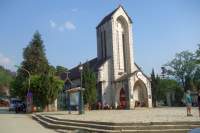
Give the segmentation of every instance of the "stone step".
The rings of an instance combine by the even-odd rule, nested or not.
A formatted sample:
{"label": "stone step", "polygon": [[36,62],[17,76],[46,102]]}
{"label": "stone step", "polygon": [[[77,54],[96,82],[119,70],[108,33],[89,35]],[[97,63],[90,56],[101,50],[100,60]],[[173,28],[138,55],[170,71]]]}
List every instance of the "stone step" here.
{"label": "stone step", "polygon": [[196,128],[200,127],[200,123],[196,124],[198,123],[187,123],[187,126],[186,124],[180,125],[170,125],[171,123],[170,124],[166,123],[164,124],[166,125],[134,125],[130,126],[132,125],[127,126],[121,125],[123,126],[115,125],[107,125],[104,123],[105,124],[97,123],[99,124],[95,123],[97,124],[89,123],[82,123],[82,121],[75,122],[70,121],[66,121],[55,119],[52,118],[54,117],[49,117],[43,116],[43,120],[44,119],[49,122],[56,124],[69,125],[79,126],[95,128],[100,128],[101,130],[101,128],[109,130],[124,130],[122,129],[131,130],[145,130],[156,129],[154,130],[159,129],[189,129]]}
{"label": "stone step", "polygon": [[48,117],[42,116],[38,116],[39,118],[50,123],[56,124],[67,125],[76,126],[95,128],[99,129],[114,130],[114,126],[106,125],[98,124],[88,123],[74,122],[70,121],[66,121],[56,120]]}
{"label": "stone step", "polygon": [[149,126],[125,126],[118,128],[115,129],[126,130],[160,130],[171,129],[169,130],[178,129],[191,129],[200,127],[200,125],[153,125]]}
{"label": "stone step", "polygon": [[92,132],[105,133],[120,133],[120,131],[111,130],[97,129],[84,127],[74,126],[65,125],[57,124],[50,123],[42,119],[35,115],[32,115],[32,118],[36,120],[44,126],[48,128],[54,129],[69,130],[75,130],[91,133],[91,132],[94,133]]}
{"label": "stone step", "polygon": [[200,121],[189,121],[191,122],[185,121],[169,122],[154,122],[138,123],[120,123],[106,122],[102,122],[90,121],[74,120],[63,119],[50,116],[44,115],[46,117],[56,120],[60,121],[75,122],[81,123],[94,124],[108,125],[123,126],[139,126],[144,125],[142,126],[157,125],[200,125]]}
{"label": "stone step", "polygon": [[[141,125],[123,126],[125,125],[120,126],[112,125],[100,124],[94,123],[96,124],[90,123],[86,123],[81,121],[77,122],[73,121],[64,121],[56,119],[52,119],[52,117],[48,117],[41,115],[33,115],[32,117],[38,121],[43,125],[46,127],[53,129],[68,130],[77,130],[89,132],[112,132],[116,133],[120,132],[129,133],[168,133],[187,133],[190,129],[198,127],[200,127],[200,125],[145,125]],[[198,124],[200,124],[199,122]]]}
{"label": "stone step", "polygon": [[167,129],[163,130],[122,130],[123,133],[187,133],[191,130],[189,129]]}
{"label": "stone step", "polygon": [[[161,130],[163,131],[157,130],[145,131],[139,130],[141,131],[135,130],[122,130],[121,133],[189,133],[187,132],[191,130],[178,129],[180,130]],[[56,131],[60,133],[80,133],[80,131],[78,130],[69,130],[57,129]],[[92,132],[85,131],[81,131],[81,133],[90,133]]]}

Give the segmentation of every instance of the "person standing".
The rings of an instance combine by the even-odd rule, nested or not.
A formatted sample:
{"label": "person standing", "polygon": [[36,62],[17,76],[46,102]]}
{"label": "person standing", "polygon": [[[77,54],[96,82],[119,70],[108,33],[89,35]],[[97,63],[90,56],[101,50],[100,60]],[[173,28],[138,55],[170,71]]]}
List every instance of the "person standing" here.
{"label": "person standing", "polygon": [[192,99],[190,94],[190,90],[187,90],[186,94],[186,98],[185,96],[186,100],[185,98],[187,109],[187,116],[192,116],[191,111],[192,103]]}
{"label": "person standing", "polygon": [[200,118],[200,90],[198,93],[198,104],[199,116]]}

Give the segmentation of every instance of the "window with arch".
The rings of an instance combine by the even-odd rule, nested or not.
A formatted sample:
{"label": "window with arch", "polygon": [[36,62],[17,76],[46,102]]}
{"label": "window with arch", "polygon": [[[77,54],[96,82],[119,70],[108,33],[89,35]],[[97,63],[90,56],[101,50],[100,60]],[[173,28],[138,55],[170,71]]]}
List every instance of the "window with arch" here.
{"label": "window with arch", "polygon": [[126,72],[126,46],[127,45],[125,39],[126,41],[126,37],[127,27],[124,21],[126,21],[122,18],[124,17],[119,17],[116,22],[116,35],[117,51],[117,55],[118,67],[121,73],[122,72]]}
{"label": "window with arch", "polygon": [[101,39],[101,51],[102,59],[106,59],[107,57],[107,51],[106,38],[106,31],[104,30],[100,32],[102,33],[100,35]]}

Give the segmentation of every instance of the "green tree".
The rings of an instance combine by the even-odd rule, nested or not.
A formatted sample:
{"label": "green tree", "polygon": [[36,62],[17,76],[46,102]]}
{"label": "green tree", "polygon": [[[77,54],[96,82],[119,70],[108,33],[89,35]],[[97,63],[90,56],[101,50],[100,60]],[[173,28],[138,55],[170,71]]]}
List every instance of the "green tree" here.
{"label": "green tree", "polygon": [[[56,72],[56,69],[52,66],[48,64],[48,61],[46,57],[43,42],[39,33],[40,32],[36,32],[34,35],[32,40],[28,46],[24,49],[23,56],[24,59],[22,63],[21,62],[21,67],[26,69],[30,72],[31,76],[30,78],[31,78],[30,90],[33,94],[33,101],[34,105],[44,107],[51,103],[57,98],[58,94],[58,93],[63,87],[64,83],[55,76]],[[12,92],[13,95],[18,96],[23,99],[24,99],[27,92],[28,84],[28,74],[23,71],[23,70],[19,68],[18,71],[18,75],[15,80],[12,84],[13,87]]]}
{"label": "green tree", "polygon": [[94,72],[90,69],[88,64],[84,66],[83,73],[83,87],[85,88],[84,95],[84,102],[85,104],[89,104],[90,107],[94,104],[96,103],[96,77]]}
{"label": "green tree", "polygon": [[174,59],[170,62],[165,65],[167,68],[167,74],[172,76],[183,86],[184,90],[192,89],[191,81],[191,77],[193,77],[194,72],[196,65],[195,57],[194,54],[188,51],[182,51],[184,52],[177,53]]}
{"label": "green tree", "polygon": [[177,106],[181,105],[182,103],[183,93],[183,89],[181,89],[181,87],[177,81],[173,79],[164,79],[160,78],[157,76],[156,78],[157,84],[156,97],[157,101],[163,101],[165,104],[167,101],[167,95],[168,93],[176,95],[175,96],[175,101],[172,101],[172,105]]}
{"label": "green tree", "polygon": [[10,83],[13,79],[14,76],[11,71],[6,69],[1,66],[0,67],[0,86],[5,86],[9,87]]}
{"label": "green tree", "polygon": [[47,74],[43,75],[35,75],[31,76],[31,91],[32,91],[34,95],[33,96],[33,101],[36,106],[39,106],[43,108],[47,105],[48,105],[54,102],[54,100],[58,97],[59,91],[61,91],[63,87],[64,83],[62,80],[60,80],[56,77],[50,74]]}
{"label": "green tree", "polygon": [[56,68],[54,66],[50,65],[49,68],[49,74],[54,75],[56,75]]}
{"label": "green tree", "polygon": [[5,91],[9,91],[10,87],[10,83],[14,80],[14,76],[12,72],[11,71],[4,68],[5,67],[0,66],[0,95],[5,96],[6,96],[6,95]]}
{"label": "green tree", "polygon": [[193,85],[195,89],[196,90],[200,91],[200,68],[198,67],[195,72],[193,78]]}
{"label": "green tree", "polygon": [[39,32],[38,31],[33,35],[33,39],[32,40],[26,48],[24,49],[23,56],[24,61],[23,61],[21,66],[29,71],[32,75],[37,74],[42,74],[49,71],[49,66],[48,61],[45,54],[45,50],[41,36]]}
{"label": "green tree", "polygon": [[[32,41],[29,44],[23,51],[23,62],[21,63],[21,67],[29,71],[31,75],[41,75],[49,72],[50,67],[49,66],[47,58],[46,58],[44,46],[41,37],[40,33],[38,31],[34,33]],[[15,80],[12,84],[12,94],[18,96],[23,99],[24,99],[28,90],[28,80],[29,76],[28,73],[23,70],[19,68],[17,71],[17,76]]]}
{"label": "green tree", "polygon": [[198,48],[195,53],[196,57],[196,63],[199,64],[200,64],[200,44],[196,45],[198,46]]}
{"label": "green tree", "polygon": [[23,101],[25,98],[25,96],[28,90],[27,87],[28,89],[28,79],[25,78],[21,76],[16,76],[18,77],[14,77],[16,78],[11,82],[11,86],[10,93],[12,97],[20,97]]}
{"label": "green tree", "polygon": [[154,107],[156,107],[157,93],[156,94],[158,86],[158,81],[155,75],[154,69],[152,69],[151,77],[151,81],[152,95],[152,102]]}
{"label": "green tree", "polygon": [[198,48],[195,52],[196,67],[195,72],[193,78],[193,86],[195,89],[196,90],[200,91],[200,44],[198,44]]}
{"label": "green tree", "polygon": [[56,66],[56,75],[59,76],[63,73],[66,73],[68,69],[62,66]]}

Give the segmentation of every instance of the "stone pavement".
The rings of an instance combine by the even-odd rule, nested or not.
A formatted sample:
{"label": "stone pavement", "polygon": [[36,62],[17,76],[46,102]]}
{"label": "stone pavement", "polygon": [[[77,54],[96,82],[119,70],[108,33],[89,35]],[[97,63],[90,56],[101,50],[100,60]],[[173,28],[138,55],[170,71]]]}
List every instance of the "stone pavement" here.
{"label": "stone pavement", "polygon": [[183,121],[185,122],[196,121],[200,121],[200,119],[198,115],[198,109],[196,108],[192,108],[192,112],[193,116],[191,117],[187,117],[186,114],[186,108],[184,107],[167,107],[163,108],[137,108],[134,110],[102,110],[86,111],[84,115],[78,115],[77,112],[72,112],[72,114],[68,114],[68,111],[52,112],[41,113],[46,115],[50,115],[57,118],[72,120],[90,121],[105,122],[126,123],[139,123],[158,122],[179,122]]}
{"label": "stone pavement", "polygon": [[24,114],[16,114],[13,112],[8,112],[8,109],[6,108],[0,108],[0,133],[56,133],[56,131],[48,129],[45,128],[31,118],[30,115]]}

